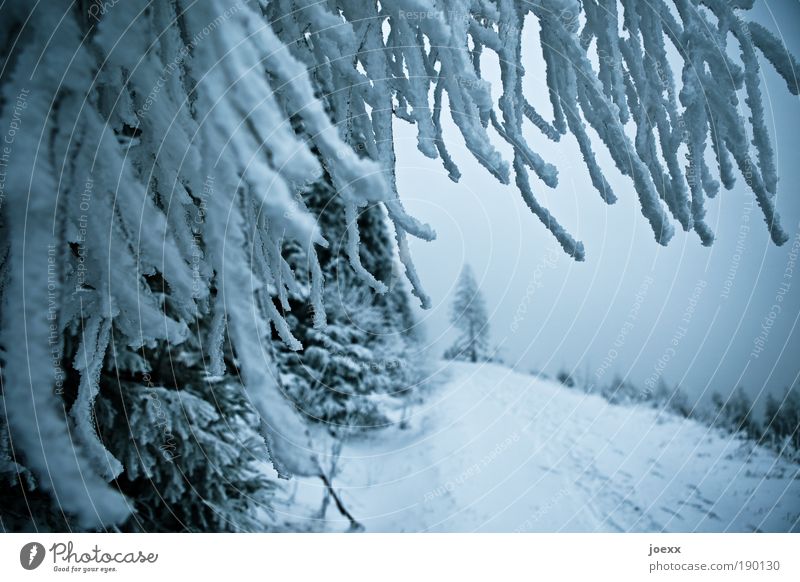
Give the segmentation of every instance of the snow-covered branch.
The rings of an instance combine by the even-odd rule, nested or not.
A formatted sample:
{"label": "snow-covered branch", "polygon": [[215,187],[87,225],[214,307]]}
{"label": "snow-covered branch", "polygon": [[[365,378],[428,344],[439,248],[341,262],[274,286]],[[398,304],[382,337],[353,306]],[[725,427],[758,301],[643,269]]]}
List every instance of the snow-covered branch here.
{"label": "snow-covered branch", "polygon": [[[299,279],[282,256],[282,245],[291,240],[306,252],[315,325],[324,327],[323,282],[316,251],[328,244],[299,194],[326,174],[346,208],[347,253],[354,272],[379,293],[390,288],[362,264],[357,214],[367,205],[381,204],[395,230],[399,259],[421,304],[430,304],[408,249],[408,234],[430,241],[436,233],[405,211],[396,188],[393,118],[416,124],[419,151],[440,160],[453,181],[461,176],[443,137],[443,112],[447,111],[473,157],[502,183],[515,183],[523,199],[568,254],[582,261],[585,249],[537,199],[536,188],[557,186],[558,170],[524,138],[529,127],[555,142],[568,133],[575,136],[595,188],[608,204],[617,199],[595,157],[595,147],[605,146],[620,172],[630,178],[658,243],[667,244],[677,224],[709,246],[715,237],[704,220],[706,199],[716,196],[720,185],[733,188],[735,164],[758,200],[773,242],[786,242],[775,207],[777,172],[760,90],[759,53],[772,64],[794,94],[798,94],[797,62],[769,30],[746,19],[747,1],[523,0],[328,0],[101,2],[54,0],[34,6],[20,0],[4,3],[0,26],[3,118],[17,127],[4,156],[1,239],[3,396],[15,442],[43,487],[88,526],[118,522],[128,514],[127,501],[105,484],[123,469],[95,436],[91,415],[101,367],[111,344],[132,350],[186,341],[192,321],[208,320],[210,370],[223,373],[223,343],[229,339],[244,386],[261,415],[276,467],[283,473],[316,471],[303,426],[281,391],[269,345],[272,329],[292,349],[302,349],[284,315]],[[539,34],[552,112],[537,111],[523,92],[522,48]],[[498,57],[502,79],[496,103],[481,72],[481,60],[490,52]],[[69,408],[59,390],[66,355],[82,380]],[[514,158],[506,161],[495,144],[499,138],[510,146]],[[741,53],[736,59],[725,49],[731,37]],[[67,338],[77,338],[78,348],[65,355]]]}

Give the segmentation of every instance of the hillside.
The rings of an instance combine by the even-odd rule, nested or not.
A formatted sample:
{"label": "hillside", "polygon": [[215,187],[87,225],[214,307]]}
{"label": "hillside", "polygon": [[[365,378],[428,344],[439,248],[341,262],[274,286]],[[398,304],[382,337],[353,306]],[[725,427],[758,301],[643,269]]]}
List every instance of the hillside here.
{"label": "hillside", "polygon": [[[800,531],[800,468],[776,458],[773,453],[691,421],[643,407],[613,406],[600,398],[564,388],[557,383],[514,372],[502,366],[443,362],[438,372],[443,382],[411,415],[408,429],[393,427],[344,447],[335,484],[349,511],[370,531],[584,531],[703,531]],[[301,529],[346,529],[347,524],[331,502],[325,524],[314,518],[324,492],[318,480],[301,480],[287,491],[296,504],[277,507],[281,518],[300,524]],[[298,506],[308,508],[308,514],[298,515]]]}

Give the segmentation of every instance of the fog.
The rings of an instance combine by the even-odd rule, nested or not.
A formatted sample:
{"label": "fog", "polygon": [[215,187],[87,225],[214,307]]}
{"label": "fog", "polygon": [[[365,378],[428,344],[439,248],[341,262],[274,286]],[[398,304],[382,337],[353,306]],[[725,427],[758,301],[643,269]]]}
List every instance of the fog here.
{"label": "fog", "polygon": [[[397,122],[398,185],[409,212],[433,225],[439,236],[434,242],[412,241],[414,260],[434,306],[418,314],[427,332],[431,352],[441,353],[456,337],[448,319],[453,287],[464,262],[472,264],[490,311],[492,338],[506,362],[521,370],[538,370],[552,375],[563,368],[589,383],[606,384],[617,374],[645,388],[662,380],[671,385],[679,384],[694,397],[707,398],[713,390],[726,394],[740,384],[754,397],[781,390],[798,380],[800,343],[797,325],[800,312],[800,269],[791,262],[800,246],[800,203],[798,199],[800,135],[800,104],[767,62],[763,62],[764,99],[775,145],[780,179],[777,206],[790,240],[780,248],[771,243],[760,209],[740,174],[734,188],[707,202],[708,222],[717,236],[712,248],[702,247],[698,235],[679,230],[667,247],[659,246],[641,212],[630,180],[621,176],[600,144],[594,149],[619,202],[608,207],[593,188],[573,136],[566,135],[556,144],[538,137],[534,128],[527,126],[527,136],[542,156],[559,168],[559,185],[555,190],[534,182],[535,195],[586,248],[586,262],[578,263],[562,252],[551,235],[525,205],[515,188],[497,183],[466,151],[452,122],[445,128],[445,140],[463,175],[459,183],[451,183],[438,160],[428,160],[417,151],[414,127]],[[793,54],[800,55],[800,4],[787,1],[767,4],[754,12],[761,23],[780,33]],[[526,95],[546,118],[551,116],[542,66],[534,45],[523,55]],[[529,45],[537,44],[536,31],[532,30]],[[510,160],[499,139],[495,143]]]}

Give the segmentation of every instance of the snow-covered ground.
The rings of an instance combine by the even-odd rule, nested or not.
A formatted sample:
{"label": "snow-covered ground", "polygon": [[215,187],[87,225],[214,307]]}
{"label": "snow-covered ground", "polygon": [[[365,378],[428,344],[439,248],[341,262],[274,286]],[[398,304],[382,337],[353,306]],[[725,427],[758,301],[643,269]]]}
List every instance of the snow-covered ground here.
{"label": "snow-covered ground", "polygon": [[[409,428],[392,427],[343,448],[339,473],[334,483],[348,509],[368,531],[648,531],[800,531],[800,467],[778,459],[771,452],[712,430],[700,424],[643,407],[612,406],[600,398],[564,388],[557,383],[514,372],[500,365],[443,363],[439,372],[445,380],[411,415]],[[300,479],[286,490],[294,502],[277,508],[283,519],[289,519],[303,529],[345,530],[348,524],[331,501],[324,524],[313,518],[324,494],[320,480]]]}

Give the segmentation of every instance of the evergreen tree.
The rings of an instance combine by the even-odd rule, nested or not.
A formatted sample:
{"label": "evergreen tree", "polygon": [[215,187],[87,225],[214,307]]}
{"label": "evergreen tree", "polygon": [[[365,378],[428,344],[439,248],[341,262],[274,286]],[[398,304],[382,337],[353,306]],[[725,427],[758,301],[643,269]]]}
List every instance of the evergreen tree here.
{"label": "evergreen tree", "polygon": [[133,514],[122,528],[131,531],[264,531],[276,526],[271,503],[276,486],[264,469],[268,451],[259,430],[259,416],[238,386],[235,362],[226,353],[227,372],[220,376],[210,375],[199,340],[208,330],[200,327],[187,342],[175,347],[161,346],[153,353],[146,349],[143,356],[116,345],[104,371],[103,389],[97,401],[95,415],[98,434],[109,453],[121,463],[115,485],[133,504]]}
{"label": "evergreen tree", "polygon": [[638,388],[631,382],[620,377],[616,377],[609,385],[605,386],[601,389],[601,395],[609,402],[613,404],[635,404],[644,401],[647,396],[645,392]]}
{"label": "evergreen tree", "polygon": [[490,362],[493,358],[489,342],[489,326],[487,309],[476,280],[469,265],[465,265],[456,284],[455,296],[451,308],[451,323],[461,332],[455,343],[445,352],[444,357],[448,359],[465,360],[473,362]]}
{"label": "evergreen tree", "polygon": [[288,262],[298,274],[299,286],[288,294],[288,309],[284,315],[294,336],[303,344],[303,349],[294,351],[276,337],[277,362],[284,388],[306,420],[325,425],[330,431],[343,437],[391,424],[386,407],[393,402],[392,408],[402,407],[424,376],[425,366],[419,347],[419,330],[411,310],[408,293],[396,269],[388,218],[378,205],[365,206],[356,217],[361,239],[359,254],[361,264],[387,285],[386,293],[375,294],[367,283],[354,273],[346,250],[348,225],[345,206],[333,187],[331,177],[324,173],[323,178],[299,192],[304,206],[316,220],[330,245],[315,254],[326,286],[321,307],[327,320],[324,327],[314,326],[317,309],[307,307],[312,283],[303,274],[310,259],[304,249],[292,243],[284,251]]}

